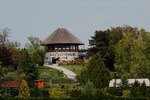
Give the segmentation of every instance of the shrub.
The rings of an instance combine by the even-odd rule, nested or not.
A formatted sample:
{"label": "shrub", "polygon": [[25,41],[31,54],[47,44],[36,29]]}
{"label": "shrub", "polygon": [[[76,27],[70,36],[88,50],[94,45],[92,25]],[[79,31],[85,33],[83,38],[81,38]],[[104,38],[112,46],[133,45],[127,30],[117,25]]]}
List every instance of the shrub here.
{"label": "shrub", "polygon": [[49,96],[50,98],[54,98],[58,99],[63,98],[67,98],[67,91],[66,93],[65,89],[57,88],[50,88],[48,91],[50,95]]}
{"label": "shrub", "polygon": [[19,88],[19,93],[18,97],[26,98],[30,97],[30,93],[28,85],[26,81],[24,80],[22,80],[22,81]]}

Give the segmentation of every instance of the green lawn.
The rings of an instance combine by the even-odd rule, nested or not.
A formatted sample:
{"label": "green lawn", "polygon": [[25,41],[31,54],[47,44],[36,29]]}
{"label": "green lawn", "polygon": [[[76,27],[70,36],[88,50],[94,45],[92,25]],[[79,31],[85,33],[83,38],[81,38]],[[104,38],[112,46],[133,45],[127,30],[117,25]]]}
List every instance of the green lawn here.
{"label": "green lawn", "polygon": [[64,74],[59,76],[58,71],[57,69],[49,68],[51,67],[41,66],[37,66],[37,68],[39,72],[39,79],[46,78],[59,79],[66,79],[66,77],[64,77]]}
{"label": "green lawn", "polygon": [[[60,79],[69,79],[66,77],[64,77],[64,74],[60,76],[59,77],[58,70],[57,69],[49,68],[51,67],[41,66],[37,66],[37,68],[39,72],[39,79],[45,78]],[[68,69],[72,71],[78,75],[80,75],[81,71],[83,70],[85,66],[81,65],[60,65],[60,67],[63,67]]]}
{"label": "green lawn", "polygon": [[58,66],[66,68],[72,71],[78,75],[80,75],[81,71],[83,70],[85,66],[81,65],[69,65],[63,64],[65,65],[60,65]]}

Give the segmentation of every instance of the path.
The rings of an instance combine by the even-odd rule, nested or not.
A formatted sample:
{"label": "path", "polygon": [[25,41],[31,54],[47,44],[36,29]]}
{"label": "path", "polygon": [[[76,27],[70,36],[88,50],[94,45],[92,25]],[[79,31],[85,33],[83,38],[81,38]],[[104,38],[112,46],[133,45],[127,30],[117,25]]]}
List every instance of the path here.
{"label": "path", "polygon": [[61,67],[60,67],[57,65],[45,65],[47,64],[43,65],[49,67],[54,68],[60,70],[62,70],[65,75],[67,75],[67,77],[74,80],[76,75],[75,73],[65,68]]}

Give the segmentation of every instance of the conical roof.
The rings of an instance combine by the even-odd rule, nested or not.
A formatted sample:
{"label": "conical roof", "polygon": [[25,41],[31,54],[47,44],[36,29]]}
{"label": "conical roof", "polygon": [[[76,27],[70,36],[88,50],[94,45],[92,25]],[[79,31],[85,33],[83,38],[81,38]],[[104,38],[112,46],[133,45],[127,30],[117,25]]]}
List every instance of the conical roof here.
{"label": "conical roof", "polygon": [[84,44],[84,43],[70,32],[65,28],[58,28],[52,33],[50,33],[52,34],[48,36],[43,42],[43,44],[47,44],[45,45],[52,44],[76,44],[80,45]]}

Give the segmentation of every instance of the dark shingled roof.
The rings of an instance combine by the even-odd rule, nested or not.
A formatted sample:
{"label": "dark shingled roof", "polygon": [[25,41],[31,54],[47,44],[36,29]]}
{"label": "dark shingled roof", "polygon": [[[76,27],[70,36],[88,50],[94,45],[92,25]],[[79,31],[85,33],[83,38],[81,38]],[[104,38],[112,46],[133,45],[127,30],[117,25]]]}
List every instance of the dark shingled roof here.
{"label": "dark shingled roof", "polygon": [[85,44],[75,36],[65,28],[59,28],[57,29],[43,41],[43,44],[48,44],[46,45],[51,44],[76,44],[80,45]]}

